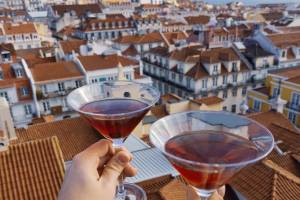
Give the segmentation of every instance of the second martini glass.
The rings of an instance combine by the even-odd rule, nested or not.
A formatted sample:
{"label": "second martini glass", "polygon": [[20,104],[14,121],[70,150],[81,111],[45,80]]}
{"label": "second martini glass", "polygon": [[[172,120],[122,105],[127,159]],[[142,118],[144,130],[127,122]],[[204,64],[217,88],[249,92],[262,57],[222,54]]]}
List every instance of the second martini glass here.
{"label": "second martini glass", "polygon": [[225,112],[201,111],[190,111],[176,114],[160,119],[152,125],[150,132],[150,139],[153,144],[164,153],[164,154],[181,175],[195,190],[202,199],[208,199],[214,191],[230,181],[233,176],[241,169],[246,166],[262,159],[270,153],[274,145],[274,140],[270,131],[258,123],[250,119],[240,116]]}
{"label": "second martini glass", "polygon": [[[67,98],[68,104],[76,111],[81,114],[82,117],[100,133],[106,138],[112,141],[115,148],[119,148],[123,146],[126,139],[152,106],[159,100],[159,92],[153,87],[143,84],[127,81],[115,81],[113,82],[106,82],[88,85],[86,85],[71,92]],[[138,186],[121,181],[117,189],[115,200],[132,200],[130,199],[139,200],[147,200],[146,196],[143,190]]]}

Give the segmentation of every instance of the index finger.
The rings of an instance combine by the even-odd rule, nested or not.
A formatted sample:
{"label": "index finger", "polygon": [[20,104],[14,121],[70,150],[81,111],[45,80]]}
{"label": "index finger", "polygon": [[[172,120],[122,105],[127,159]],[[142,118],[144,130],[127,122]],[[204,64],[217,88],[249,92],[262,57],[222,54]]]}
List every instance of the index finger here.
{"label": "index finger", "polygon": [[104,157],[108,155],[112,155],[114,154],[114,150],[112,146],[112,142],[108,140],[104,139],[101,140],[93,144],[86,149],[82,152],[80,153],[80,157],[84,157],[91,158],[91,157],[96,158],[94,157],[99,158]]}

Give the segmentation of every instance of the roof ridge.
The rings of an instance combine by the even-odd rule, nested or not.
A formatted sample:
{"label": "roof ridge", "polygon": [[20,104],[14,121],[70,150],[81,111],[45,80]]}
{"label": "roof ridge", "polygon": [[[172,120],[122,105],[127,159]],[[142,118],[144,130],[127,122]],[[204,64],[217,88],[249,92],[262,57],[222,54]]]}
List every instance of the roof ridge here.
{"label": "roof ridge", "polygon": [[263,164],[266,166],[270,168],[276,172],[278,174],[285,177],[290,180],[294,182],[295,183],[300,185],[300,178],[296,176],[290,172],[283,168],[278,165],[277,164],[270,160],[265,160],[264,159]]}
{"label": "roof ridge", "polygon": [[273,122],[272,121],[270,125],[272,125],[278,127],[279,127],[288,131],[299,135],[300,134],[296,129],[294,130],[288,128],[280,125],[281,124],[277,124]]}

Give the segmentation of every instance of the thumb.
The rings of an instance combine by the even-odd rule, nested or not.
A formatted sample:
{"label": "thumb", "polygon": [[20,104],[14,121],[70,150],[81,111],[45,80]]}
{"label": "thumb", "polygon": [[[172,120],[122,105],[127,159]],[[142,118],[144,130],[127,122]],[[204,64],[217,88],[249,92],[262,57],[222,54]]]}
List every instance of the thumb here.
{"label": "thumb", "polygon": [[104,168],[104,169],[101,176],[101,180],[104,183],[117,185],[115,184],[118,184],[119,177],[122,173],[127,164],[130,162],[131,157],[129,153],[130,152],[122,151],[118,151],[113,157],[107,164]]}

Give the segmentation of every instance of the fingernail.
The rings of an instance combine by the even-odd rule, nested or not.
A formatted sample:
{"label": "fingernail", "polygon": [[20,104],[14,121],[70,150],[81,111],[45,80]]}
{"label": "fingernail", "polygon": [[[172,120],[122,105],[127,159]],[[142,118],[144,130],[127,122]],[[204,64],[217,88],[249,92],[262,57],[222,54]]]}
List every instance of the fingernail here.
{"label": "fingernail", "polygon": [[129,160],[127,156],[123,154],[119,154],[117,158],[120,163],[124,164],[129,162]]}

